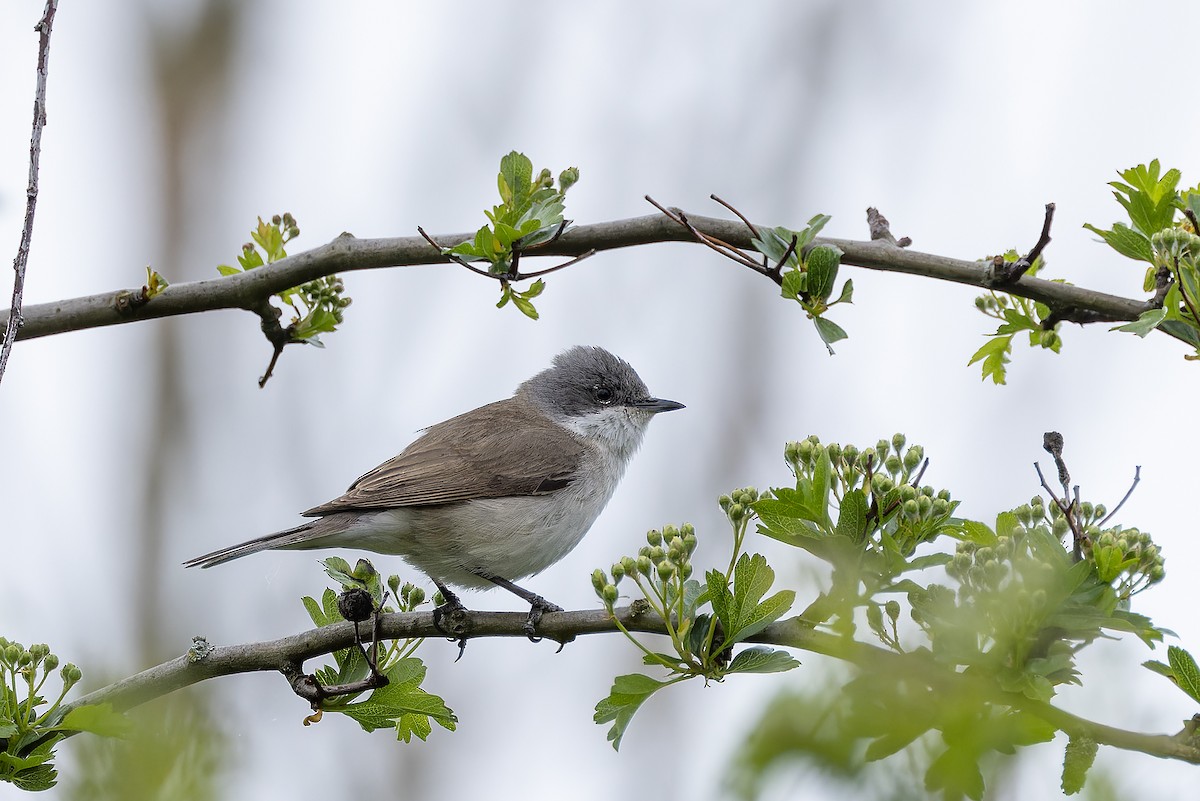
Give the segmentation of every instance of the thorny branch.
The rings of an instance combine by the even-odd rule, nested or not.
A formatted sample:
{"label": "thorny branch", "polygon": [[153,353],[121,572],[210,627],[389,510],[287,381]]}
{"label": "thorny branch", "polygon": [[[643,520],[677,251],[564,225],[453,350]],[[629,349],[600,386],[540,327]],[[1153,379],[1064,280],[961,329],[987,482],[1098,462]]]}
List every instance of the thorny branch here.
{"label": "thorny branch", "polygon": [[47,120],[46,109],[46,93],[50,40],[54,18],[57,8],[57,0],[47,0],[43,15],[33,30],[39,33],[39,45],[37,63],[37,72],[30,151],[30,163],[26,197],[26,208],[21,237],[13,266],[14,280],[10,310],[4,324],[3,338],[0,344],[0,381],[2,381],[8,359],[19,330],[23,324],[23,295],[26,270],[31,245],[35,212],[39,189],[39,175],[42,132]]}

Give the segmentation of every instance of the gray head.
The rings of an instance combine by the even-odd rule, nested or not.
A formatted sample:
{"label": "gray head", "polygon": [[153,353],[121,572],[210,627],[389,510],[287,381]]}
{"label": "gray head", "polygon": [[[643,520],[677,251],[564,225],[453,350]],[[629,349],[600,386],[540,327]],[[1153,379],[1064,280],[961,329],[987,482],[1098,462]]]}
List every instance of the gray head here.
{"label": "gray head", "polygon": [[652,397],[643,381],[627,362],[599,347],[576,346],[556,355],[551,366],[519,386],[518,394],[527,398],[554,420],[581,435],[606,439],[623,450],[636,448],[647,423],[657,413],[684,408],[682,403]]}

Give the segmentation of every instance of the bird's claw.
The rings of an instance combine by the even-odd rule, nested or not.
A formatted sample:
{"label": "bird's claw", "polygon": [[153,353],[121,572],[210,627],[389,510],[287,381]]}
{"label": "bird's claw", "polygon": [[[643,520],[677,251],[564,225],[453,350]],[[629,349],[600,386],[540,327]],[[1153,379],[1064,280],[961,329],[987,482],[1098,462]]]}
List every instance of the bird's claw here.
{"label": "bird's claw", "polygon": [[468,611],[458,598],[454,596],[449,596],[445,603],[433,609],[433,622],[435,627],[446,636],[450,641],[458,643],[459,651],[456,662],[462,658],[466,645],[469,626]]}
{"label": "bird's claw", "polygon": [[544,612],[563,612],[563,608],[546,600],[540,596],[535,596],[531,603],[530,612],[523,626],[523,631],[531,642],[536,643],[541,642],[543,638],[535,632]]}

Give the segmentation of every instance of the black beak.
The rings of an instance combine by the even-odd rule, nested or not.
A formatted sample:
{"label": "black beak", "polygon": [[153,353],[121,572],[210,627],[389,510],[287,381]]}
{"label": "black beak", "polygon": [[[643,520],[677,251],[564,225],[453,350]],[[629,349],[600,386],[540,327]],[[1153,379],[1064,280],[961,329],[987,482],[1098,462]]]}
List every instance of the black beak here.
{"label": "black beak", "polygon": [[671,400],[654,398],[648,398],[632,402],[630,406],[648,411],[654,414],[681,409],[685,408],[684,404]]}

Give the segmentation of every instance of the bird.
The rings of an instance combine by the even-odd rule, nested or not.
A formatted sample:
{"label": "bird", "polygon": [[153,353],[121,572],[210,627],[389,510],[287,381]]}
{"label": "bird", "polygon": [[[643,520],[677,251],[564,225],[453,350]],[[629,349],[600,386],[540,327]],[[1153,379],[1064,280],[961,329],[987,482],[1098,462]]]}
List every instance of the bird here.
{"label": "bird", "polygon": [[651,419],[661,413],[685,408],[680,402],[653,397],[635,370],[625,361],[600,347],[576,346],[555,355],[551,366],[523,382],[510,398],[487,404],[429,427],[401,453],[358,478],[343,495],[301,513],[312,521],[190,559],[183,566],[208,568],[261,551],[348,548],[399,556],[431,579],[446,600],[434,616],[465,608],[450,586],[472,589],[500,586],[531,604],[524,631],[532,638],[543,613],[563,609],[515,583],[557,563],[581,541],[612,496]]}

